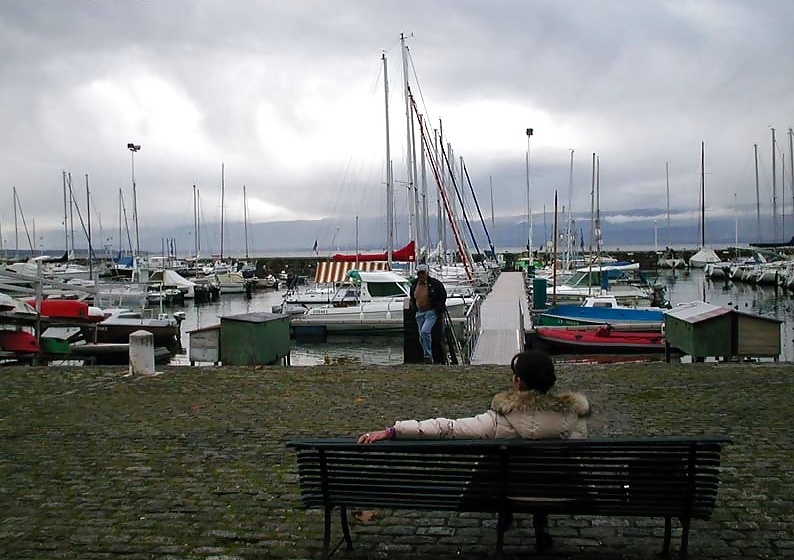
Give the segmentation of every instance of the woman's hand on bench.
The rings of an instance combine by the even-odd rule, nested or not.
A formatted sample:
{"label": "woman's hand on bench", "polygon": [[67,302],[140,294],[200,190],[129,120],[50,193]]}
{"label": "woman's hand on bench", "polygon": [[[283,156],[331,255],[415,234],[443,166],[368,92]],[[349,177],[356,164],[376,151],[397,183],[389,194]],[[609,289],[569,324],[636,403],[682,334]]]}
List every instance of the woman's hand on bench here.
{"label": "woman's hand on bench", "polygon": [[360,444],[374,443],[378,441],[389,439],[389,432],[385,429],[365,433],[360,436],[357,441]]}

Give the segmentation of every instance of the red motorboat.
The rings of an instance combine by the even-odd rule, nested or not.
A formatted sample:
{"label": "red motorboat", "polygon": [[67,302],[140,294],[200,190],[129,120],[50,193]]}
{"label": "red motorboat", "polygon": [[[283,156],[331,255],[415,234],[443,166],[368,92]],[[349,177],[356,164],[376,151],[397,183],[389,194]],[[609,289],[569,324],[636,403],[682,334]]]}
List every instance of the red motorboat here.
{"label": "red motorboat", "polygon": [[621,353],[640,353],[663,352],[665,348],[664,334],[657,332],[614,331],[610,326],[606,325],[593,330],[558,328],[538,328],[535,333],[545,346],[552,350],[564,352]]}
{"label": "red motorboat", "polygon": [[40,348],[35,336],[32,334],[24,331],[4,330],[0,330],[0,350],[17,353],[34,353],[39,352]]}

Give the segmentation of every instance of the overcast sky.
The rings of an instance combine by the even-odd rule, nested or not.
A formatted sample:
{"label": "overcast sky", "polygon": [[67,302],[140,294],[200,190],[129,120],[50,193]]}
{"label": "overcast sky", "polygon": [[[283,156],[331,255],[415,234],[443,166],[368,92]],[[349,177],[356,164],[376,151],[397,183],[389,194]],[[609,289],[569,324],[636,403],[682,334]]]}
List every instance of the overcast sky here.
{"label": "overcast sky", "polygon": [[15,185],[28,227],[34,219],[39,230],[62,227],[62,171],[70,172],[80,205],[85,205],[85,174],[105,229],[118,228],[118,192],[122,188],[129,216],[132,210],[130,141],[142,147],[134,156],[140,225],[193,224],[193,184],[198,187],[203,220],[219,220],[221,165],[225,164],[226,219],[242,220],[244,183],[251,222],[382,214],[385,210],[385,138],[382,51],[389,64],[392,156],[399,200],[404,195],[406,140],[399,33],[409,34],[411,78],[422,110],[437,128],[440,118],[456,156],[463,157],[485,213],[490,213],[490,177],[497,216],[526,214],[526,127],[535,129],[530,142],[533,211],[551,210],[555,188],[567,205],[570,153],[574,150],[573,210],[589,211],[592,153],[600,157],[601,210],[614,211],[666,206],[665,162],[669,162],[671,204],[682,213],[698,211],[701,141],[705,142],[706,200],[710,212],[731,213],[736,202],[755,213],[754,143],[758,143],[762,206],[772,207],[771,126],[778,137],[777,184],[779,212],[784,198],[781,160],[785,157],[787,213],[792,214],[788,129],[794,125],[794,69],[791,62],[794,3],[790,0],[400,0],[236,0],[3,0],[0,4],[0,178],[0,217],[5,239],[13,238]]}

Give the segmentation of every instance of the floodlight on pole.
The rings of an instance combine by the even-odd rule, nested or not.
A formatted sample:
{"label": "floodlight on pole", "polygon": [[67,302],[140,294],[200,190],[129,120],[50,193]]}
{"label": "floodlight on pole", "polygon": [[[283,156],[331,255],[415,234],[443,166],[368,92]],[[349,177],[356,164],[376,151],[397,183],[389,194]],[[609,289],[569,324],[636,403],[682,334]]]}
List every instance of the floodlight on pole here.
{"label": "floodlight on pole", "polygon": [[530,166],[530,139],[534,132],[533,128],[526,128],[527,141],[526,162],[527,201],[528,234],[527,243],[527,255],[530,260],[530,264],[532,261],[533,229],[532,217],[531,198]]}
{"label": "floodlight on pole", "polygon": [[135,257],[139,254],[140,250],[138,221],[137,204],[137,191],[134,170],[134,154],[141,149],[141,146],[133,143],[128,143],[127,148],[131,153],[131,170],[132,176],[133,198],[133,216],[135,229],[136,243]]}

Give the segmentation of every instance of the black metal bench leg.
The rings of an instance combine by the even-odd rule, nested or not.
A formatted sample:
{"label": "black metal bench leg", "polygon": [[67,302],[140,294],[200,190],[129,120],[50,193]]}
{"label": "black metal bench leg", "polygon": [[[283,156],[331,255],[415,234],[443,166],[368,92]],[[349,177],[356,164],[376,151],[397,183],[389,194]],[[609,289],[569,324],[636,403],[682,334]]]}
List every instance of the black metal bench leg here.
{"label": "black metal bench leg", "polygon": [[497,552],[500,556],[503,550],[504,538],[504,533],[510,526],[512,524],[513,516],[512,512],[508,510],[499,512],[497,522]]}
{"label": "black metal bench leg", "polygon": [[665,530],[664,537],[663,548],[660,554],[664,556],[668,556],[670,551],[671,538],[672,528],[672,517],[665,517]]}
{"label": "black metal bench leg", "polygon": [[690,517],[686,517],[681,519],[682,529],[681,544],[679,554],[680,558],[684,559],[687,558],[688,550],[689,533],[691,521]]}
{"label": "black metal bench leg", "polygon": [[323,560],[329,560],[331,529],[331,516],[333,508],[334,507],[328,506],[325,507],[324,524],[324,528],[323,545],[322,556]]}
{"label": "black metal bench leg", "polygon": [[346,506],[341,506],[340,509],[341,522],[341,526],[343,531],[344,539],[346,542],[348,551],[353,549],[352,539],[349,528],[347,512]]}

